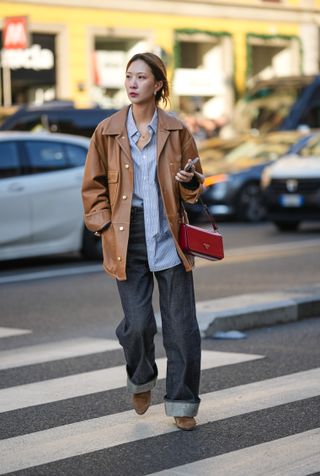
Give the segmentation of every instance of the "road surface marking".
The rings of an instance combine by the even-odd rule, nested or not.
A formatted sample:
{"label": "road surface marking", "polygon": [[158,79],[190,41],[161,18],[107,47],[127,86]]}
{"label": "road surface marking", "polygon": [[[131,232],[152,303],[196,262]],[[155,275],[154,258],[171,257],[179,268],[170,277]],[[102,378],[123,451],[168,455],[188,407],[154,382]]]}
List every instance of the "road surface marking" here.
{"label": "road surface marking", "polygon": [[224,454],[214,457],[205,459],[166,470],[150,474],[149,476],[223,476],[227,475],[248,476],[274,476],[278,475],[285,476],[301,476],[314,474],[320,470],[320,427],[316,429],[297,434]]}
{"label": "road surface marking", "polygon": [[[0,390],[0,413],[72,398],[122,387],[126,386],[126,371],[125,366],[117,366],[115,367],[87,372],[59,378],[12,387],[6,389]],[[202,351],[202,370],[249,361],[262,358],[263,357],[258,355],[210,351]],[[157,359],[158,373],[158,378],[165,378],[167,358]]]}
{"label": "road surface marking", "polygon": [[270,258],[276,258],[279,256],[288,256],[293,255],[302,250],[314,252],[312,248],[318,248],[320,245],[320,239],[312,239],[293,242],[280,243],[268,245],[260,245],[248,247],[232,248],[225,248],[225,259],[218,263],[213,261],[205,260],[196,257],[196,268],[210,266],[220,264],[229,264],[241,262],[248,262],[258,260],[264,260]]}
{"label": "road surface marking", "polygon": [[295,250],[302,248],[316,247],[320,246],[320,238],[315,238],[317,239],[301,240],[273,244],[265,245],[248,246],[230,249],[228,252],[228,256],[239,256],[255,254],[260,254],[269,253],[275,251],[286,251],[290,249]]}
{"label": "road surface marking", "polygon": [[[225,259],[220,263],[225,263],[243,261],[260,258],[263,259],[274,256],[275,254],[284,255],[291,254],[303,248],[310,248],[320,246],[320,239],[311,239],[309,240],[295,241],[285,242],[268,245],[246,246],[238,248],[225,248]],[[50,270],[29,272],[0,277],[0,284],[8,284],[34,280],[77,275],[84,275],[90,273],[104,272],[101,264],[96,265],[80,266],[57,269]],[[197,267],[209,266],[216,263],[205,260],[197,259]]]}
{"label": "road surface marking", "polygon": [[32,333],[32,331],[27,329],[23,329],[4,327],[0,327],[0,338],[3,338],[15,336],[28,334]]}
{"label": "road surface marking", "polygon": [[[173,422],[173,418],[166,418],[164,414],[163,405],[159,404],[150,407],[149,411],[143,416],[137,416],[132,410],[84,421],[74,423],[15,437],[0,441],[0,459],[1,463],[0,474],[16,471],[48,463],[113,447],[131,442],[178,431]],[[320,395],[320,368],[318,368],[226,389],[202,395],[202,402],[198,419],[198,424],[203,424],[285,404],[296,401],[314,397]]]}
{"label": "road surface marking", "polygon": [[0,370],[30,365],[64,359],[97,353],[98,353],[121,348],[120,344],[115,340],[95,338],[80,338],[76,339],[73,339],[18,348],[0,352]]}
{"label": "road surface marking", "polygon": [[87,266],[83,266],[66,268],[32,272],[13,275],[5,276],[0,277],[0,284],[8,284],[27,281],[67,276],[70,276],[86,274],[99,272],[103,272],[103,269],[102,265],[89,265]]}

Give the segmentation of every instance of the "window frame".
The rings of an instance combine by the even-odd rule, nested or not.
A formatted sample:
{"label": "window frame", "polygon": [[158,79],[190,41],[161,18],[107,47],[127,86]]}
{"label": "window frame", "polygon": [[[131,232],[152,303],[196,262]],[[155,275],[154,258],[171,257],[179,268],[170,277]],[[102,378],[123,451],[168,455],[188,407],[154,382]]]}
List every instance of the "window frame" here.
{"label": "window frame", "polygon": [[16,148],[17,156],[19,165],[18,172],[17,174],[4,177],[1,175],[1,171],[2,169],[0,168],[0,180],[12,179],[16,179],[25,175],[25,172],[24,163],[22,159],[20,141],[14,140],[13,138],[9,138],[0,141],[0,145],[6,143],[12,143]]}
{"label": "window frame", "polygon": [[[37,140],[31,139],[23,139],[22,143],[23,153],[23,158],[25,170],[25,175],[34,175],[45,174],[64,171],[73,168],[66,149],[64,141],[60,141],[52,140],[45,138]],[[38,144],[41,143],[56,144],[62,147],[65,158],[65,162],[67,166],[60,168],[49,169],[40,171],[33,171],[34,168],[31,161],[30,154],[28,150],[27,143],[34,143]]]}

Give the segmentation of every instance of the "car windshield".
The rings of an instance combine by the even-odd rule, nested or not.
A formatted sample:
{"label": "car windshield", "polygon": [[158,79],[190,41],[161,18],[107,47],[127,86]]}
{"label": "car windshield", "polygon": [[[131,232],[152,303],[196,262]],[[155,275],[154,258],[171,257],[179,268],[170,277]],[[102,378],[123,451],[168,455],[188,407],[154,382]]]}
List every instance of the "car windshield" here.
{"label": "car windshield", "polygon": [[238,106],[238,110],[235,119],[235,127],[238,132],[243,132],[252,129],[256,129],[263,133],[276,130],[287,116],[295,101],[298,94],[289,94],[286,92],[274,94],[271,93],[264,97],[245,102]]}
{"label": "car windshield", "polygon": [[291,109],[303,90],[312,80],[307,77],[293,77],[287,79],[281,78],[267,82],[258,84],[241,99],[237,103],[235,108],[233,120],[233,125],[237,133],[243,133],[249,130],[254,129],[259,130],[261,134],[277,130],[288,115]]}
{"label": "car windshield", "polygon": [[320,135],[313,136],[306,146],[302,148],[298,155],[305,157],[316,157],[320,158]]}
{"label": "car windshield", "polygon": [[261,164],[275,160],[287,152],[291,145],[293,145],[299,138],[295,135],[274,136],[273,135],[264,139],[257,139],[248,141],[237,147],[225,156],[224,160],[214,165],[214,173],[230,172],[236,172]]}

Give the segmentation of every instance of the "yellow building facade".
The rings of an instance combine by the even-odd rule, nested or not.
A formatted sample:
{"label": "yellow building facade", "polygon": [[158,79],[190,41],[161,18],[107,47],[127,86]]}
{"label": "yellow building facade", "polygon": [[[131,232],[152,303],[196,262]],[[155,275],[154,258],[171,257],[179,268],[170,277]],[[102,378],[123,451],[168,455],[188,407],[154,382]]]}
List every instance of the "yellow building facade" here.
{"label": "yellow building facade", "polygon": [[[1,102],[14,103],[27,102],[39,103],[52,98],[73,100],[78,107],[96,104],[107,107],[118,107],[127,101],[121,89],[125,64],[133,53],[150,50],[160,54],[167,64],[172,86],[174,106],[187,112],[199,110],[209,117],[231,112],[236,95],[242,93],[248,85],[257,80],[276,76],[319,73],[319,44],[320,0],[226,0],[222,1],[204,0],[173,1],[163,0],[90,0],[37,0],[21,1],[0,1],[0,30],[3,30],[6,17],[27,16],[30,35],[29,55],[14,69],[5,64],[5,53],[2,48]],[[47,69],[41,69],[42,58],[49,58],[48,50],[52,55],[54,66],[49,71],[49,63],[42,62]],[[37,67],[30,68],[32,54]],[[11,90],[6,92],[9,80]],[[38,51],[33,45],[39,45]]]}

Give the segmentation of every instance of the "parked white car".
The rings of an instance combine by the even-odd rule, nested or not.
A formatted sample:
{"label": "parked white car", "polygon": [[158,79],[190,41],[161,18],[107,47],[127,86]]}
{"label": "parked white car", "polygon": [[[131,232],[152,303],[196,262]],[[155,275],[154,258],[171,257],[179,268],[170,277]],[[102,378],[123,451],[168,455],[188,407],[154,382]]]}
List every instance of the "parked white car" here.
{"label": "parked white car", "polygon": [[81,194],[81,187],[84,165],[90,139],[63,134],[16,132],[0,132],[0,221],[1,225],[0,242],[0,260],[5,260],[72,252],[80,252],[89,258],[98,258],[101,253],[100,241],[84,227]]}
{"label": "parked white car", "polygon": [[286,231],[297,229],[300,223],[304,221],[315,220],[320,221],[320,133],[314,133],[308,142],[301,150],[298,154],[285,156],[266,168],[263,173],[261,185],[262,185],[268,218],[276,225],[279,230]]}

